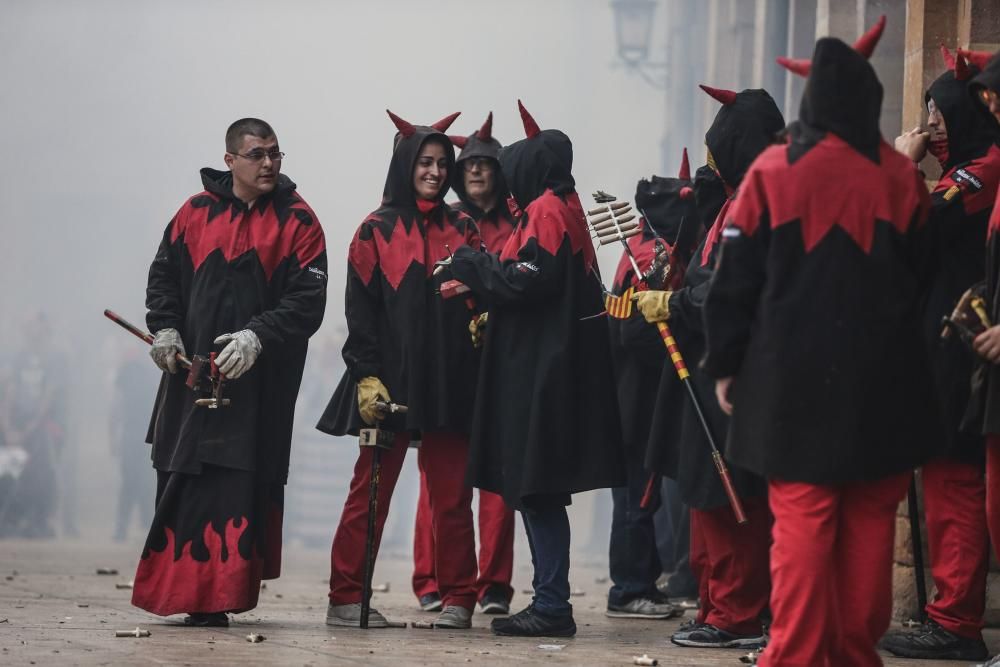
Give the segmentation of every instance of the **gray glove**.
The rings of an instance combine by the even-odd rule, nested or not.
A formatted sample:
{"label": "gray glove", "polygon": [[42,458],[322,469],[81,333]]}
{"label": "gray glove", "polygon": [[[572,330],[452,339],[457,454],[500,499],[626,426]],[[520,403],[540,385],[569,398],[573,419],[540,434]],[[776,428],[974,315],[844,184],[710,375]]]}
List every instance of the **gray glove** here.
{"label": "gray glove", "polygon": [[158,367],[162,370],[172,374],[176,373],[178,364],[176,357],[178,353],[184,356],[185,350],[179,331],[172,328],[166,328],[158,331],[155,335],[150,352],[150,356]]}
{"label": "gray glove", "polygon": [[238,378],[250,369],[255,362],[262,348],[258,337],[252,330],[243,330],[221,335],[214,340],[215,345],[228,343],[215,360],[220,370],[229,380]]}

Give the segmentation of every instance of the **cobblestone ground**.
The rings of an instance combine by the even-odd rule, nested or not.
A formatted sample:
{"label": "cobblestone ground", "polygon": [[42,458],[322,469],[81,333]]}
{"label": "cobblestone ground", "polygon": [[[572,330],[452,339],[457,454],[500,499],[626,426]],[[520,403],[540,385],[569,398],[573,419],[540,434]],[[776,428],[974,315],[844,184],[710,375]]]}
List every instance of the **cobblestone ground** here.
{"label": "cobblestone ground", "polygon": [[[739,665],[739,650],[696,650],[673,646],[667,638],[681,621],[610,620],[603,615],[606,587],[603,571],[593,566],[573,566],[571,582],[583,594],[573,598],[579,633],[574,639],[514,639],[493,637],[489,631],[489,617],[476,613],[472,631],[401,629],[371,630],[328,628],[324,623],[328,555],[318,550],[286,549],[283,578],[267,583],[257,610],[237,616],[229,629],[192,629],[179,625],[180,617],[158,618],[130,606],[130,589],[115,587],[131,580],[140,545],[90,545],[72,542],[0,541],[0,665],[121,665],[128,664],[215,665],[501,665],[524,664],[565,665],[632,665],[633,656],[647,654],[663,665]],[[433,616],[418,611],[409,588],[410,563],[398,556],[380,560],[375,582],[389,584],[390,591],[375,594],[375,605],[394,621],[430,620]],[[529,600],[523,592],[531,577],[527,567],[518,567],[514,607],[518,609]],[[138,628],[150,631],[150,638],[115,638],[115,631]],[[964,663],[911,661],[886,658],[886,665],[958,665]],[[992,649],[1000,649],[1000,634],[992,630],[987,639]],[[245,639],[249,633],[263,634],[266,641],[252,644]],[[97,575],[97,568],[117,568],[119,575]]]}

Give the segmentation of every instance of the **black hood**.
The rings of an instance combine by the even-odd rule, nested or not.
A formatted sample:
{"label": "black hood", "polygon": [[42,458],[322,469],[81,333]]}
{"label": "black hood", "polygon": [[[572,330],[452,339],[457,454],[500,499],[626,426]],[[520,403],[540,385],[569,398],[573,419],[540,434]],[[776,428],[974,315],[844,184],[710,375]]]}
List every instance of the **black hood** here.
{"label": "black hood", "polygon": [[563,196],[575,190],[575,182],[572,175],[573,149],[569,137],[559,130],[549,129],[538,132],[533,136],[518,141],[501,149],[499,153],[499,160],[503,177],[516,203],[523,210],[549,188],[557,195]]}
{"label": "black hood", "polygon": [[[430,126],[413,126],[413,133],[408,135],[401,133],[397,135],[384,187],[382,205],[388,207],[405,207],[414,208],[416,204],[416,196],[413,189],[413,176],[415,163],[424,144],[430,140],[440,141],[445,147],[445,154],[448,161],[448,175],[454,174],[455,168],[455,160],[453,144],[446,134]],[[436,198],[437,201],[443,201],[450,185],[450,177],[443,184]]]}
{"label": "black hood", "polygon": [[[944,118],[948,141],[948,162],[943,165],[946,169],[984,155],[1000,136],[1000,128],[993,117],[981,112],[984,105],[969,95],[969,81],[956,79],[954,71],[949,70],[935,80],[925,94],[925,102],[932,99]],[[969,64],[970,73],[978,74],[979,70]]]}
{"label": "black hood", "polygon": [[733,101],[722,106],[705,136],[705,143],[723,180],[732,188],[737,187],[752,162],[774,139],[775,135],[785,127],[784,118],[772,98],[764,89],[748,89],[736,94]]}
{"label": "black hood", "polygon": [[873,68],[865,57],[839,39],[827,37],[817,41],[812,59],[810,73],[803,92],[799,115],[800,121],[806,128],[820,133],[831,132],[874,161],[878,162],[878,147],[882,139],[879,127],[883,90]]}
{"label": "black hood", "polygon": [[[212,168],[206,167],[199,170],[203,186],[208,192],[226,200],[240,201],[232,191],[233,179],[232,172],[219,170]],[[287,194],[295,190],[297,186],[292,180],[285,175],[279,173],[275,186],[271,193],[258,198],[257,202],[262,202],[274,197],[279,197]]]}
{"label": "black hood", "polygon": [[712,227],[728,195],[724,184],[720,176],[711,166],[706,164],[696,169],[693,185],[696,206],[699,219],[703,227],[707,230]]}
{"label": "black hood", "polygon": [[981,101],[979,97],[981,90],[985,88],[1000,93],[1000,52],[997,52],[986,64],[982,71],[970,80],[968,87],[968,92],[972,96],[974,103],[982,114],[992,119],[993,118],[988,109]]}
{"label": "black hood", "polygon": [[481,140],[478,132],[467,137],[456,161],[456,167],[451,179],[451,186],[461,201],[469,205],[474,205],[468,198],[465,190],[464,177],[462,166],[463,161],[470,158],[487,158],[494,161],[494,176],[498,205],[503,204],[508,195],[507,188],[501,171],[498,157],[502,146],[500,142],[491,136],[488,140]]}
{"label": "black hood", "polygon": [[[638,211],[646,220],[651,231],[670,245],[690,250],[699,230],[699,224],[691,181],[686,179],[654,176],[649,179],[643,179],[638,182],[635,195],[635,201]],[[654,235],[644,227],[643,231],[644,235]],[[684,196],[681,192],[686,189]]]}

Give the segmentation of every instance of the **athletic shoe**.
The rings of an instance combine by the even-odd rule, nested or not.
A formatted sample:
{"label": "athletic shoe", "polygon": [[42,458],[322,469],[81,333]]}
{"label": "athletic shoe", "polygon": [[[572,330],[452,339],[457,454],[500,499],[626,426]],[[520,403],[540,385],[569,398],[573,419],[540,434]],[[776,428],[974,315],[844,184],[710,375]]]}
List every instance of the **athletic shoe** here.
{"label": "athletic shoe", "polygon": [[950,632],[930,619],[927,623],[913,631],[888,633],[878,645],[896,656],[909,658],[971,661],[989,658],[989,653],[982,638],[966,638]]}
{"label": "athletic shoe", "polygon": [[462,629],[466,629],[471,628],[471,623],[472,611],[463,607],[455,605],[447,605],[434,621],[433,624],[435,628]]}
{"label": "athletic shoe", "polygon": [[534,608],[533,604],[514,615],[508,617],[493,619],[490,626],[494,634],[504,636],[553,637],[573,637],[576,633],[576,626],[572,615],[560,616],[552,616],[538,612]]}
{"label": "athletic shoe", "polygon": [[655,599],[643,596],[632,600],[627,603],[618,605],[613,604],[609,601],[605,613],[607,617],[618,618],[661,619],[674,618],[683,614],[684,612],[663,599]]}
{"label": "athletic shoe", "polygon": [[[361,613],[361,603],[352,603],[341,605],[333,605],[331,602],[328,606],[326,618],[326,624],[331,626],[354,627],[360,627]],[[383,628],[388,627],[388,620],[374,608],[369,608],[368,623],[368,628]]]}
{"label": "athletic shoe", "polygon": [[692,628],[679,630],[671,636],[671,641],[676,644],[682,646],[706,648],[758,648],[766,645],[766,639],[763,634],[740,635],[726,631],[710,624],[697,624]]}
{"label": "athletic shoe", "polygon": [[440,595],[436,592],[432,592],[419,597],[420,610],[427,612],[438,612],[442,610],[443,604]]}
{"label": "athletic shoe", "polygon": [[510,609],[508,600],[504,589],[500,586],[493,585],[487,588],[479,602],[482,613],[494,615],[498,614],[502,615],[509,614]]}

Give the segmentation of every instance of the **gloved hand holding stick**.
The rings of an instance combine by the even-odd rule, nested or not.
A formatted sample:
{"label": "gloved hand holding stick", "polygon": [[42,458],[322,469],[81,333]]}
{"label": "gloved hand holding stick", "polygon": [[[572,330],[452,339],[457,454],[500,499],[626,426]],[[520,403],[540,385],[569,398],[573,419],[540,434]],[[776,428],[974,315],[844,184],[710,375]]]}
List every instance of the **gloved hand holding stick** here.
{"label": "gloved hand holding stick", "polygon": [[[641,286],[639,290],[631,287],[618,297],[607,292],[606,304],[609,315],[621,319],[627,319],[631,314],[634,294],[648,289],[648,275],[640,269],[626,239],[640,233],[637,223],[632,223],[631,208],[626,202],[616,202],[614,197],[600,191],[594,195],[595,202],[602,205],[587,212],[588,222],[600,246],[617,240],[622,244]],[[711,449],[713,461],[738,524],[746,524],[748,519],[731,479],[728,467],[717,446],[693,387],[690,375],[678,346],[666,321],[657,321],[656,326],[679,378],[686,389]],[[652,476],[642,502],[646,502],[656,481],[656,476]]]}

